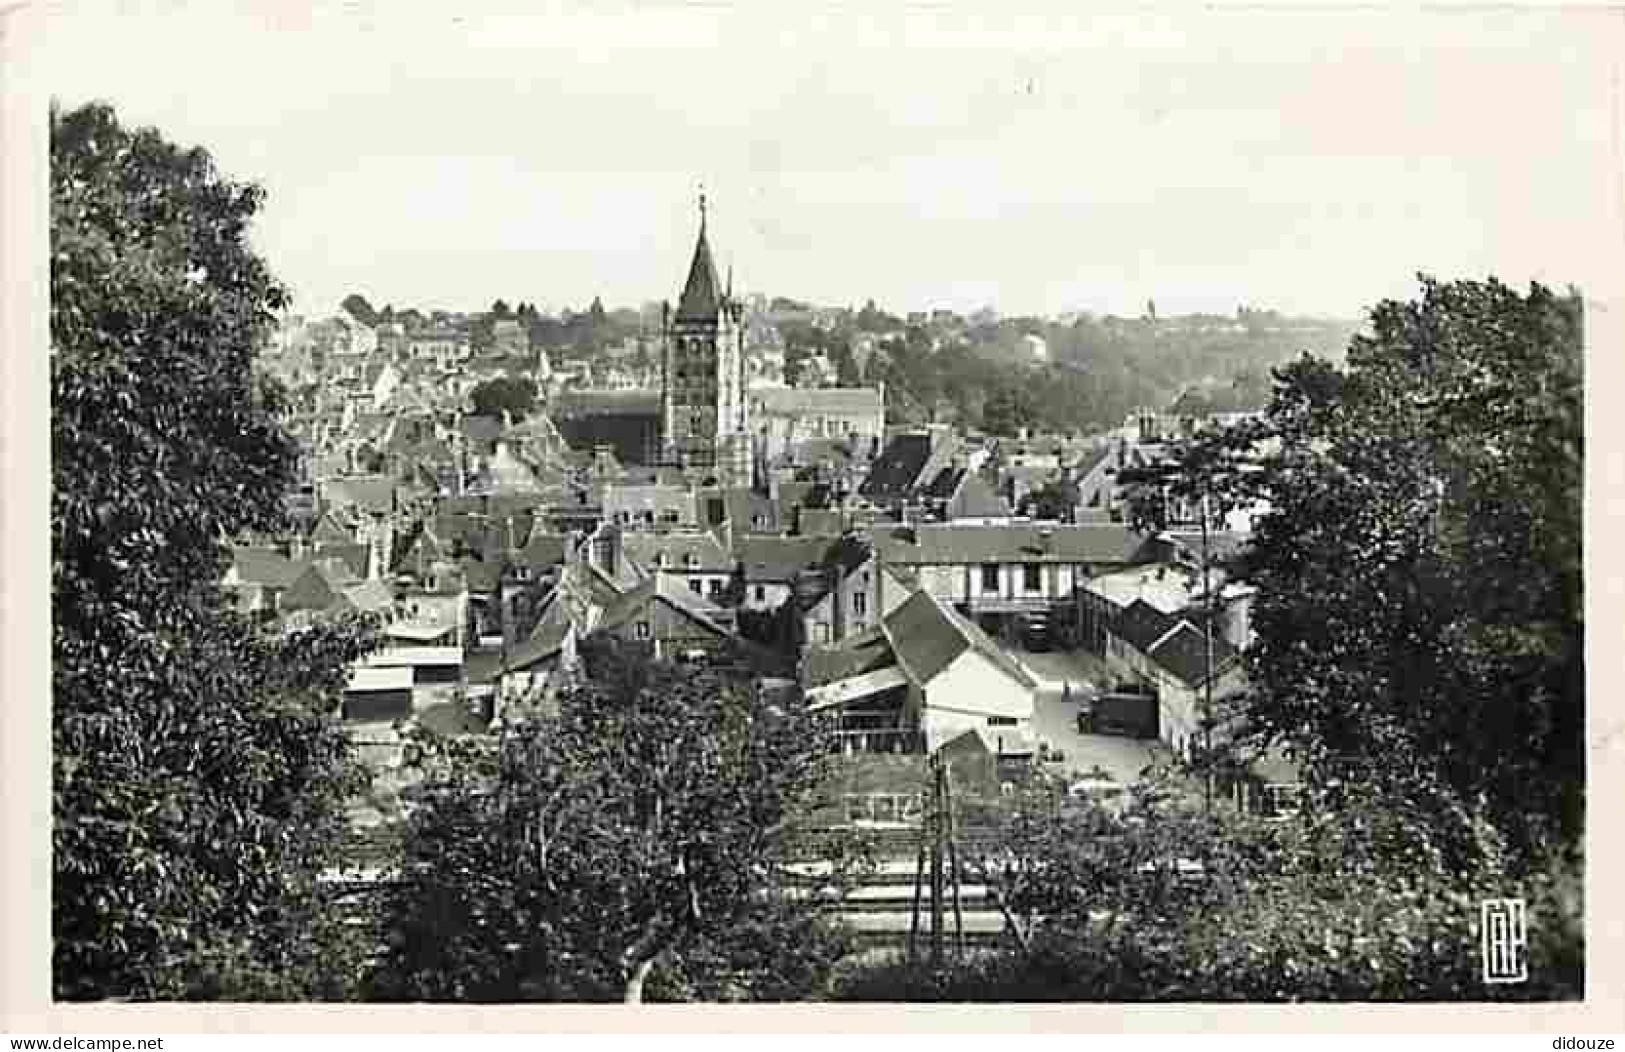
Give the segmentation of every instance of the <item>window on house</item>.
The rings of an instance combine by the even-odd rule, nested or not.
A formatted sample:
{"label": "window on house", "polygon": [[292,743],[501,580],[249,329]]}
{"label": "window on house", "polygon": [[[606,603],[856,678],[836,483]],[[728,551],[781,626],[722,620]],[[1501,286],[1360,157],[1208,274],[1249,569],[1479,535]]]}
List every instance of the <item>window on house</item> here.
{"label": "window on house", "polygon": [[702,582],[697,579],[690,579],[688,582],[688,587],[697,595],[702,594]]}
{"label": "window on house", "polygon": [[1273,816],[1285,816],[1296,814],[1299,808],[1299,787],[1294,785],[1280,784],[1273,784],[1264,786],[1264,802],[1265,814]]}
{"label": "window on house", "polygon": [[656,563],[657,567],[662,569],[666,568],[668,562],[666,553],[662,552],[658,552],[656,556]]}
{"label": "window on house", "polygon": [[698,564],[698,559],[696,555],[692,553],[686,553],[684,557],[684,563],[687,568],[696,568]]}
{"label": "window on house", "polygon": [[1041,564],[1030,563],[1023,566],[1023,586],[1025,591],[1037,591],[1041,589]]}
{"label": "window on house", "polygon": [[852,608],[855,615],[862,615],[866,613],[866,604],[867,598],[865,594],[861,592],[855,592],[852,597]]}
{"label": "window on house", "polygon": [[815,625],[814,640],[819,643],[828,643],[830,639],[830,626],[826,623],[820,622]]}
{"label": "window on house", "polygon": [[758,583],[755,587],[754,593],[755,601],[760,602],[765,602],[766,599],[765,586]]}
{"label": "window on house", "polygon": [[708,588],[709,594],[714,597],[721,595],[723,588],[723,581],[716,579],[712,579],[709,583]]}
{"label": "window on house", "polygon": [[984,591],[996,591],[999,586],[999,565],[994,563],[982,564],[981,571],[981,586]]}
{"label": "window on house", "polygon": [[1015,717],[1003,716],[987,716],[986,720],[987,726],[1013,726],[1017,725],[1018,721]]}
{"label": "window on house", "polygon": [[651,634],[650,625],[647,621],[640,621],[635,623],[634,628],[635,639],[644,640],[649,639]]}

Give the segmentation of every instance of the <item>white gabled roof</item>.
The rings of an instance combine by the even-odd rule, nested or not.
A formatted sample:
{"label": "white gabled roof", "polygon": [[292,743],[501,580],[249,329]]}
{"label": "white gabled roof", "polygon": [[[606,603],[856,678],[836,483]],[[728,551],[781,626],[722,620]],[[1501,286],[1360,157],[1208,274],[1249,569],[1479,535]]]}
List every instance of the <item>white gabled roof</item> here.
{"label": "white gabled roof", "polygon": [[411,667],[382,667],[363,665],[352,670],[349,683],[346,688],[346,693],[364,693],[403,690],[411,690],[413,683],[413,675]]}
{"label": "white gabled roof", "polygon": [[462,665],[464,658],[462,647],[455,646],[434,647],[429,646],[415,647],[395,647],[382,650],[367,658],[367,666],[377,668],[404,668],[408,670],[418,666],[449,666]]}

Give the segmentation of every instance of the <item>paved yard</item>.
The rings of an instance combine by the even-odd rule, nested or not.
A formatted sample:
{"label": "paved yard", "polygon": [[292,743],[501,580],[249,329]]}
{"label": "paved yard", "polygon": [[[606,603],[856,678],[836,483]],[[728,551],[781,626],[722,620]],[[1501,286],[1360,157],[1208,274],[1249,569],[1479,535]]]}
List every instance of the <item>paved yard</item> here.
{"label": "paved yard", "polygon": [[1080,687],[1103,688],[1108,685],[1109,674],[1104,660],[1086,652],[1067,652],[1061,651],[1031,652],[1012,647],[1008,652],[1038,680],[1042,688],[1060,693],[1064,683],[1070,683],[1075,693]]}
{"label": "paved yard", "polygon": [[[1050,769],[1079,775],[1096,766],[1109,772],[1114,780],[1126,783],[1136,780],[1143,769],[1165,754],[1160,742],[1107,735],[1077,733],[1076,722],[1079,701],[1086,692],[1107,686],[1109,677],[1103,661],[1091,654],[1059,651],[1036,653],[1011,647],[1009,653],[1033,674],[1041,686],[1035,701],[1034,732],[1037,737],[1065,755],[1063,763],[1050,765]],[[1071,699],[1065,698],[1065,686],[1071,684]]]}

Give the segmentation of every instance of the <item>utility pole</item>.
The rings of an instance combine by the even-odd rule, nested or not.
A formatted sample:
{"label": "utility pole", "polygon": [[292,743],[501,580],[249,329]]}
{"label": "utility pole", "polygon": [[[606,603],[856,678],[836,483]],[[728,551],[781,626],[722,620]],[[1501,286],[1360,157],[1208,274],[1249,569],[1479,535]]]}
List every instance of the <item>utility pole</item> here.
{"label": "utility pole", "polygon": [[1212,737],[1213,713],[1213,651],[1212,624],[1214,613],[1211,596],[1210,563],[1208,480],[1204,478],[1201,511],[1203,596],[1203,629],[1205,642],[1203,741],[1204,811],[1211,816],[1213,800]]}
{"label": "utility pole", "polygon": [[962,956],[964,944],[963,914],[960,899],[961,876],[954,836],[954,826],[948,764],[933,754],[928,760],[928,802],[922,820],[921,838],[916,856],[916,871],[908,951],[909,961],[918,960],[918,941],[921,925],[922,890],[929,872],[929,904],[930,959],[933,966],[942,965],[946,933],[945,913],[947,896],[951,893],[955,931],[954,945],[956,956]]}

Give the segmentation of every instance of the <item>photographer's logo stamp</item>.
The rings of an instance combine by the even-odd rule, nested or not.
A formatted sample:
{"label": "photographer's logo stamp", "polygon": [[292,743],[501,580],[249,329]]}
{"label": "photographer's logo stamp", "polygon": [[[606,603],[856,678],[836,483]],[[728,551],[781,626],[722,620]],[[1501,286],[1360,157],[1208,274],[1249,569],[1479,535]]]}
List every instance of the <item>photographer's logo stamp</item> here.
{"label": "photographer's logo stamp", "polygon": [[1481,943],[1484,981],[1491,984],[1520,983],[1527,981],[1527,947],[1525,902],[1521,899],[1486,899],[1481,904]]}

